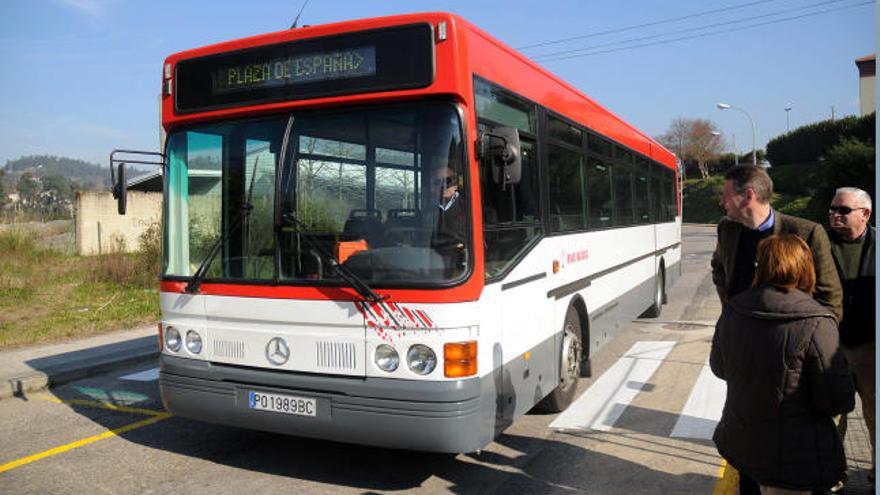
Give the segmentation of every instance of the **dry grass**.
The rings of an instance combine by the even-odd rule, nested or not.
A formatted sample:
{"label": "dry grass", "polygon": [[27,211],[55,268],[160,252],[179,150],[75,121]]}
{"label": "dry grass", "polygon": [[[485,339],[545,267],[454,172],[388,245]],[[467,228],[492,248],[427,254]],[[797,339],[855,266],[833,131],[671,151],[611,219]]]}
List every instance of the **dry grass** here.
{"label": "dry grass", "polygon": [[[145,246],[136,254],[125,254],[120,250],[98,257],[83,257],[63,254],[43,247],[33,230],[8,228],[0,231],[0,349],[10,347],[87,336],[155,321],[159,318],[158,289],[158,250],[153,246]],[[153,233],[158,244],[158,226]]]}

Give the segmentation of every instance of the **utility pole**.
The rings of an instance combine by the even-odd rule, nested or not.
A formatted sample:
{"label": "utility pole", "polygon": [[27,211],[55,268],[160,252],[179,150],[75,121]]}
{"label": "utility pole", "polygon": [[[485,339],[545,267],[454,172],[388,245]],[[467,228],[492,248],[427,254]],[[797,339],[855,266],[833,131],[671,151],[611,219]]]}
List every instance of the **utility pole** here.
{"label": "utility pole", "polygon": [[835,106],[833,105],[831,105],[831,120],[834,121],[835,119]]}

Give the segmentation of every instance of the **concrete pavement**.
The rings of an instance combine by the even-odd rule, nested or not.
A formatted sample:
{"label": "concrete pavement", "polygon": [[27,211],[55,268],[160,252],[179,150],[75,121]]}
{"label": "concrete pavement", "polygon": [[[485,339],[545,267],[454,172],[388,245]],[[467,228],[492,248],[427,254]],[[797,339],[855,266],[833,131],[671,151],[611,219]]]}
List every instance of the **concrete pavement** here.
{"label": "concrete pavement", "polygon": [[154,359],[158,356],[157,330],[155,324],[125,331],[112,332],[107,334],[55,344],[32,346],[0,352],[0,399],[25,394],[104,372],[120,367]]}

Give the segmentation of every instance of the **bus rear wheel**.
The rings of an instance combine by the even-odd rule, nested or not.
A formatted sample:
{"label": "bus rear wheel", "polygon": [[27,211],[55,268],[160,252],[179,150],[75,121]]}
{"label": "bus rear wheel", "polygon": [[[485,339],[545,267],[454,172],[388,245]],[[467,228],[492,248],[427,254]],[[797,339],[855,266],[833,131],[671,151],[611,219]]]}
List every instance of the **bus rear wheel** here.
{"label": "bus rear wheel", "polygon": [[656,318],[660,316],[665,297],[665,273],[662,265],[655,278],[655,283],[654,300],[651,307],[650,307],[643,313],[642,317],[652,318]]}
{"label": "bus rear wheel", "polygon": [[563,336],[561,352],[560,373],[560,384],[536,406],[539,410],[547,412],[560,412],[566,409],[574,400],[581,369],[582,355],[581,327],[579,314],[572,305],[567,311],[563,327]]}

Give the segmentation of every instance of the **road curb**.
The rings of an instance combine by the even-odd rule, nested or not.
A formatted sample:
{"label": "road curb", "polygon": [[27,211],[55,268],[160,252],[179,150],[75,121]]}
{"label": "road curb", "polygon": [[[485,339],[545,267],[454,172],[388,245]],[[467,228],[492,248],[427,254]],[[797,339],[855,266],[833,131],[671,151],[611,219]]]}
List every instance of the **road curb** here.
{"label": "road curb", "polygon": [[117,369],[157,359],[158,351],[153,337],[151,345],[131,349],[121,354],[113,355],[98,356],[83,360],[62,363],[54,367],[43,370],[38,370],[3,379],[3,385],[0,389],[0,400],[7,399],[11,397],[19,397],[76,380],[108,372]]}

